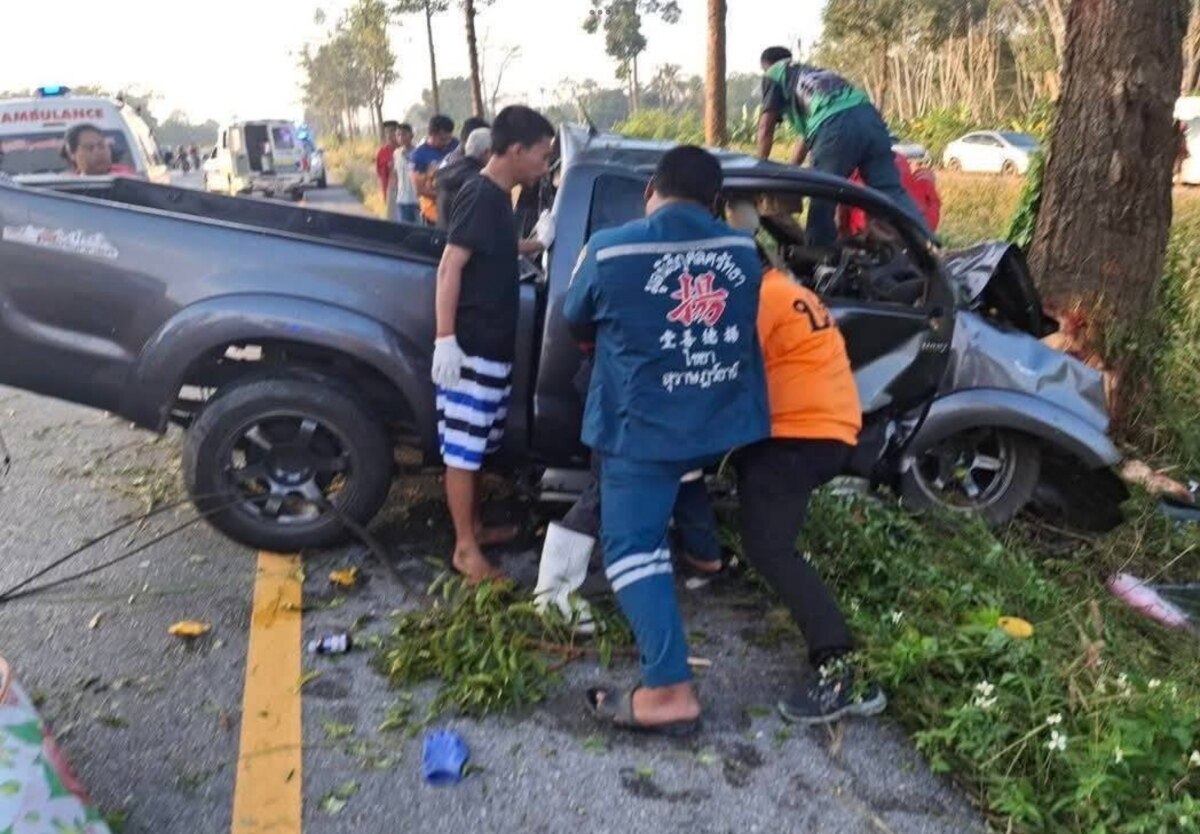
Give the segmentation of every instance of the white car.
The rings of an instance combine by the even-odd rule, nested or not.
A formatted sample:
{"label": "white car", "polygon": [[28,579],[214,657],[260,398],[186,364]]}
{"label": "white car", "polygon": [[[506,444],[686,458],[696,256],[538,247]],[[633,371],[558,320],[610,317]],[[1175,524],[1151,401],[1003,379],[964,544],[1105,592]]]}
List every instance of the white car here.
{"label": "white car", "polygon": [[234,195],[260,193],[269,197],[286,195],[289,199],[299,199],[309,182],[308,172],[304,170],[304,153],[296,126],[288,120],[256,120],[231,123],[221,131],[216,145],[208,160],[203,163],[205,191]]}
{"label": "white car", "polygon": [[969,134],[949,144],[943,156],[944,164],[949,170],[981,173],[1024,174],[1028,171],[1033,157],[1041,148],[1036,138],[1028,134],[1002,131],[981,131]]}

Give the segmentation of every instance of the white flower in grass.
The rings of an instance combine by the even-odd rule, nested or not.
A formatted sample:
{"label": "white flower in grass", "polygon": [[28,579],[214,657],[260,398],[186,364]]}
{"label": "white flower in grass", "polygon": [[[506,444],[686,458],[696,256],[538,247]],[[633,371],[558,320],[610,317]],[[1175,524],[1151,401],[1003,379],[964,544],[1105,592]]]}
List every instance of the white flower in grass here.
{"label": "white flower in grass", "polygon": [[1153,691],[1161,687],[1162,683],[1160,679],[1150,679],[1147,685],[1149,690]]}
{"label": "white flower in grass", "polygon": [[1189,767],[1200,767],[1200,751],[1194,750],[1191,754],[1188,761]]}
{"label": "white flower in grass", "polygon": [[1067,736],[1056,730],[1052,732],[1051,738],[1047,745],[1048,749],[1052,751],[1059,752],[1065,751],[1067,744]]}
{"label": "white flower in grass", "polygon": [[997,702],[997,698],[994,696],[977,696],[973,702],[974,706],[984,711],[987,711],[994,707]]}
{"label": "white flower in grass", "polygon": [[899,611],[893,611],[890,615],[890,619],[893,625],[899,625],[903,618],[903,612]]}
{"label": "white flower in grass", "polygon": [[1117,677],[1117,687],[1121,695],[1128,695],[1131,690],[1127,675],[1124,672]]}
{"label": "white flower in grass", "polygon": [[1063,719],[1061,713],[1055,713],[1048,716],[1045,723],[1049,726],[1056,726],[1061,725]]}
{"label": "white flower in grass", "polygon": [[1121,764],[1124,760],[1124,752],[1120,746],[1117,746],[1114,751],[1114,759],[1116,764]]}
{"label": "white flower in grass", "polygon": [[984,697],[989,697],[995,692],[995,686],[986,680],[975,684],[975,691],[980,695]]}

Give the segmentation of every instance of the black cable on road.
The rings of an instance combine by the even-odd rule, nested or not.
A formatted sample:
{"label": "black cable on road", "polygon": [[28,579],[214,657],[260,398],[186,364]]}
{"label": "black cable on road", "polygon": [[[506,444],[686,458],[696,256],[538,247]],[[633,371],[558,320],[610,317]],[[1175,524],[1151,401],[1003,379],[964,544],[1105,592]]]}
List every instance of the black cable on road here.
{"label": "black cable on road", "polygon": [[0,593],[0,603],[13,598],[13,594],[49,573],[63,564],[75,558],[96,545],[124,530],[188,503],[190,499],[184,499],[161,507],[125,522],[86,542],[79,547],[31,575],[16,585]]}

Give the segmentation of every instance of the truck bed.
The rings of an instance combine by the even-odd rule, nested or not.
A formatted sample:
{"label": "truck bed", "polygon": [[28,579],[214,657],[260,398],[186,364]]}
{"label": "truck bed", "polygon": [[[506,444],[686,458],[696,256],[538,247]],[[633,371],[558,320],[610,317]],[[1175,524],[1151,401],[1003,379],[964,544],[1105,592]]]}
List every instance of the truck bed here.
{"label": "truck bed", "polygon": [[380,254],[437,263],[445,244],[445,232],[427,227],[408,225],[270,201],[221,195],[127,178],[117,178],[109,182],[68,182],[55,186],[55,190],[127,205],[248,227],[268,232],[319,239],[324,242],[369,250]]}

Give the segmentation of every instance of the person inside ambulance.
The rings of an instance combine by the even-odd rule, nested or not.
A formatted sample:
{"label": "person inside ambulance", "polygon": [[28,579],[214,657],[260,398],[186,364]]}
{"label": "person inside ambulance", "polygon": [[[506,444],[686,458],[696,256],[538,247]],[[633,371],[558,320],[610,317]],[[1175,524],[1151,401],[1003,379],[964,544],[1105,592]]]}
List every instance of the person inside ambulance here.
{"label": "person inside ambulance", "polygon": [[112,149],[107,138],[99,128],[89,123],[81,123],[71,127],[66,133],[64,141],[63,156],[70,162],[73,174],[80,176],[89,176],[134,175],[134,170],[124,165],[115,164]]}

